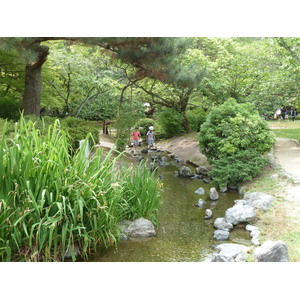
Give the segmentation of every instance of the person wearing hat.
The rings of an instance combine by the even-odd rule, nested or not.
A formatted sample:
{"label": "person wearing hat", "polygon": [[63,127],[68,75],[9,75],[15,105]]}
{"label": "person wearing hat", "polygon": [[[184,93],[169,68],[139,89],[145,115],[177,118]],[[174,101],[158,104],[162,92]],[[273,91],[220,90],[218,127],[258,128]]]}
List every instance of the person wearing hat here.
{"label": "person wearing hat", "polygon": [[146,136],[146,141],[148,144],[148,148],[152,148],[150,147],[154,146],[154,138],[155,140],[154,127],[152,126],[150,126]]}

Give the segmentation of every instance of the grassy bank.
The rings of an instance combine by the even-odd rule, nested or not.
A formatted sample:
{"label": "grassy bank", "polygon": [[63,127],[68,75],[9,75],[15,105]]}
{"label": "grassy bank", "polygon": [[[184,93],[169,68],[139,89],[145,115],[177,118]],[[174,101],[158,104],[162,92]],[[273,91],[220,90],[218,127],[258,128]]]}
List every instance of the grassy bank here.
{"label": "grassy bank", "polygon": [[268,122],[269,126],[276,135],[277,137],[288,138],[298,140],[300,140],[300,120],[295,120],[294,122],[290,120],[288,121],[284,120],[276,121],[270,121]]}

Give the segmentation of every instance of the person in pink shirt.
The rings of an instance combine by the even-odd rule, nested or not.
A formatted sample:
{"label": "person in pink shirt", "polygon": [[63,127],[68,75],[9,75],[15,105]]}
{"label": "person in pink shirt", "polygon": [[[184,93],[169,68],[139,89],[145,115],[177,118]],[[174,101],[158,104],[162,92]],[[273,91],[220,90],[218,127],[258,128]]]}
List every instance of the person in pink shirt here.
{"label": "person in pink shirt", "polygon": [[141,136],[140,132],[139,132],[137,127],[136,127],[131,135],[133,140],[133,145],[135,154],[137,151],[137,146],[139,146],[139,137]]}

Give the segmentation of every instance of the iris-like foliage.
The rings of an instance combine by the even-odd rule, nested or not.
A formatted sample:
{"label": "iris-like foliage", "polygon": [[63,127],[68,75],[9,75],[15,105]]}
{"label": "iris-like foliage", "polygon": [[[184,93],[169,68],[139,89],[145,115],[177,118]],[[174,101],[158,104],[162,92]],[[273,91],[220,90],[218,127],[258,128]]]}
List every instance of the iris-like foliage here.
{"label": "iris-like foliage", "polygon": [[[71,156],[66,132],[60,129],[60,125],[57,119],[53,125],[37,130],[34,123],[21,118],[19,122],[15,124],[15,129],[11,138],[6,138],[7,123],[4,127],[0,147],[1,162],[0,167],[0,259],[8,261],[13,260],[38,261],[57,261],[64,260],[64,256],[67,250],[71,252],[73,261],[75,258],[74,248],[79,249],[80,255],[83,259],[87,259],[88,254],[99,245],[109,246],[117,243],[119,235],[119,221],[134,215],[129,211],[137,209],[132,207],[133,203],[129,202],[128,191],[129,169],[125,177],[116,170],[115,165],[121,154],[114,158],[111,152],[106,157],[102,157],[102,151],[98,149],[91,159],[85,157],[85,144]],[[146,171],[144,176],[149,177],[149,184],[143,186],[139,184],[133,184],[141,189],[140,202],[152,201],[149,197],[158,198],[158,191],[147,192],[148,188],[155,185],[155,181]],[[141,213],[152,215],[148,210]],[[150,207],[154,213],[156,207]]]}

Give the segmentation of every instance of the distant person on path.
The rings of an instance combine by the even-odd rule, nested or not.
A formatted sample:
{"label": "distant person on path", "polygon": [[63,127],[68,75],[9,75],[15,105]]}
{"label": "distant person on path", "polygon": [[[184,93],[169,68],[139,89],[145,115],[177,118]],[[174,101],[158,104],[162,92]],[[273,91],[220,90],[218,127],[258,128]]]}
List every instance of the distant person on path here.
{"label": "distant person on path", "polygon": [[150,126],[146,136],[146,140],[148,143],[148,148],[152,148],[150,147],[154,146],[154,138],[155,140],[154,127],[152,126]]}
{"label": "distant person on path", "polygon": [[279,121],[280,121],[281,113],[281,109],[277,109],[275,113],[276,117],[278,120]]}
{"label": "distant person on path", "polygon": [[291,111],[291,115],[293,122],[295,120],[296,112],[294,108],[292,108]]}
{"label": "distant person on path", "polygon": [[140,132],[139,132],[137,127],[136,127],[131,135],[133,140],[134,153],[137,153],[137,148],[139,145],[139,137],[141,136]]}
{"label": "distant person on path", "polygon": [[289,120],[289,116],[288,118],[289,114],[289,110],[287,108],[285,111],[285,120]]}

